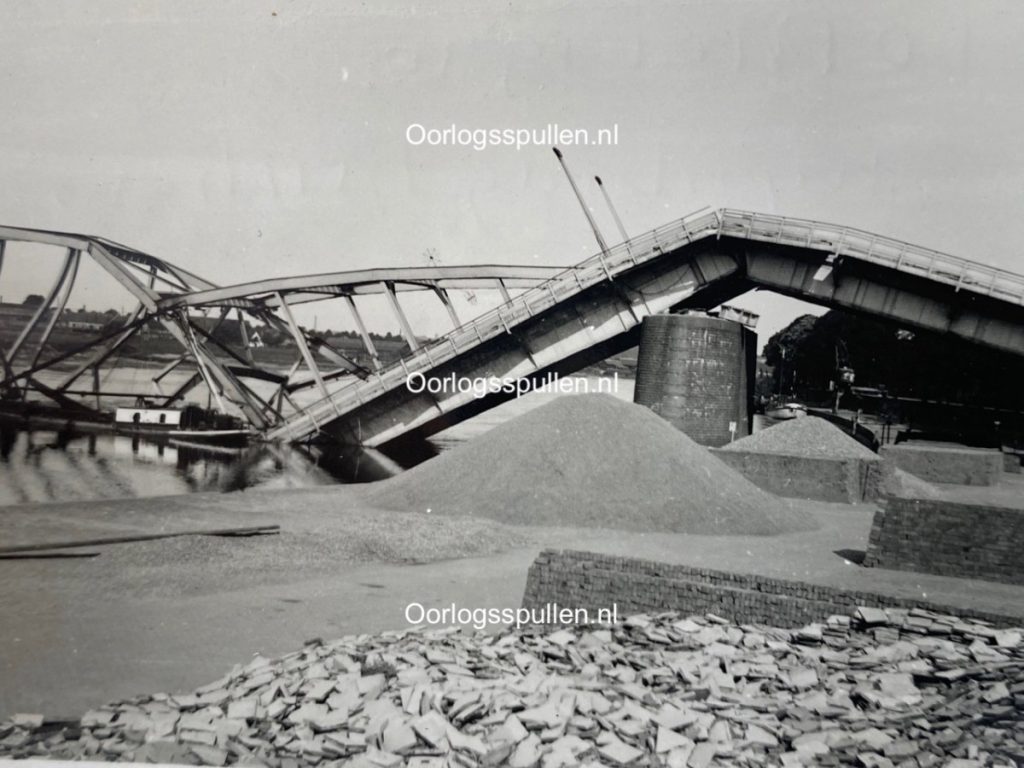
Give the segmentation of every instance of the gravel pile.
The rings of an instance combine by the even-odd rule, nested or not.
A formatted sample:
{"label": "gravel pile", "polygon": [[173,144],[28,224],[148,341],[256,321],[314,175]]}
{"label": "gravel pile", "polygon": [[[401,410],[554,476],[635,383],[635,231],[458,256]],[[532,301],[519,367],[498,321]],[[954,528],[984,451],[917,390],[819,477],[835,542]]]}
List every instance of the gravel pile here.
{"label": "gravel pile", "polygon": [[822,418],[808,416],[780,422],[727,445],[722,450],[729,450],[806,457],[833,458],[878,458],[876,454],[848,435],[839,428]]}
{"label": "gravel pile", "polygon": [[308,642],[303,649],[274,660],[259,657],[188,695],[147,695],[87,712],[79,721],[48,721],[40,715],[19,715],[0,725],[0,755],[12,757],[262,765],[274,768],[321,766],[448,768],[458,766],[668,766],[672,767],[849,765],[863,768],[1013,766],[1024,750],[1024,649],[1021,630],[996,630],[985,624],[924,612],[860,608],[852,618],[839,616],[796,630],[733,624],[715,616],[639,615],[612,626],[510,631],[496,635],[437,629]]}
{"label": "gravel pile", "polygon": [[534,533],[519,526],[508,526],[486,519],[364,509],[338,509],[337,501],[330,498],[309,500],[307,504],[334,504],[330,517],[289,518],[278,535],[224,538],[211,536],[186,536],[146,542],[127,543],[93,548],[101,554],[94,558],[64,562],[60,570],[61,577],[80,582],[86,581],[110,593],[147,597],[207,594],[211,587],[211,569],[216,572],[218,590],[245,589],[294,579],[295,574],[337,574],[340,564],[374,563],[417,564],[485,556],[534,544]]}
{"label": "gravel pile", "polygon": [[371,489],[365,497],[369,503],[387,509],[487,517],[507,523],[531,525],[590,526],[637,531],[718,534],[769,535],[817,527],[813,518],[763,491],[648,409],[605,395],[580,395],[558,398]]}
{"label": "gravel pile", "polygon": [[350,562],[422,563],[486,555],[525,545],[531,541],[522,529],[474,518],[455,519],[422,514],[405,514],[396,512],[368,513],[364,510],[338,510],[334,519],[316,530],[286,529],[274,536],[224,538],[208,536],[191,536],[109,547],[103,554],[103,559],[117,568],[200,565],[214,559],[258,569],[289,570],[296,564],[322,560],[335,564],[339,561]]}

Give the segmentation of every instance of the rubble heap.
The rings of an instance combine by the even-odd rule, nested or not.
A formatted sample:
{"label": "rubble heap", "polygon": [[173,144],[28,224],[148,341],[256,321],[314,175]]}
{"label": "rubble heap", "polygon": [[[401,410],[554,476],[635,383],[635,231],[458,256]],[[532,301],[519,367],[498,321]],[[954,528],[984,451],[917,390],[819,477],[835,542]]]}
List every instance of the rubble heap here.
{"label": "rubble heap", "polygon": [[314,641],[276,661],[260,657],[190,694],[144,696],[88,712],[78,723],[49,723],[40,716],[22,715],[0,726],[0,754],[10,756],[273,766],[328,765],[383,767],[499,766],[552,768],[569,765],[680,767],[850,765],[866,768],[949,766],[1012,766],[1024,751],[1024,651],[1022,632],[925,612],[860,608],[853,617],[837,617],[796,630],[732,624],[713,615],[683,618],[677,614],[639,615],[613,626],[527,629],[492,635],[447,629],[363,635],[330,642]]}
{"label": "rubble heap", "polygon": [[761,489],[649,409],[602,393],[561,397],[498,426],[471,441],[368,489],[367,500],[380,508],[485,517],[512,524],[569,526],[718,535],[769,535],[816,528],[818,523],[806,511],[795,509]]}

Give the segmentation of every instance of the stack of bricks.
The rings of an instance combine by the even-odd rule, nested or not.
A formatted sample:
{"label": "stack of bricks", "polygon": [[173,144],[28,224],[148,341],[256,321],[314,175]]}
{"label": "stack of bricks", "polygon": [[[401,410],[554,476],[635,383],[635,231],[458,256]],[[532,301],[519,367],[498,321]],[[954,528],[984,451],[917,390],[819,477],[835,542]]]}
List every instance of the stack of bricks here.
{"label": "stack of bricks", "polygon": [[970,448],[966,446],[951,446],[904,443],[881,446],[880,455],[894,466],[929,482],[969,485],[991,486],[999,484],[1004,467],[1004,456],[996,450]]}
{"label": "stack of bricks", "polygon": [[18,758],[304,768],[568,768],[745,768],[817,766],[875,768],[1014,768],[1024,750],[1024,633],[927,611],[864,608],[792,630],[754,624],[734,625],[716,615],[638,614],[603,626],[525,627],[495,634],[444,629],[351,636],[327,642],[317,639],[278,659],[258,657],[188,694],[143,694],[96,709],[73,721],[22,713],[0,724],[0,756]]}
{"label": "stack of bricks", "polygon": [[1024,544],[1024,510],[931,500],[892,498],[875,515],[869,540],[865,565],[885,568],[916,571],[1024,585],[1024,560],[1021,556],[1021,549]]}
{"label": "stack of bricks", "polygon": [[[764,623],[787,627],[799,626],[862,606],[943,611],[949,607],[924,600],[902,598],[750,574],[741,574],[645,560],[570,550],[544,550],[530,567],[523,603],[525,608],[538,609],[551,604],[583,609],[593,614],[614,604],[619,613],[673,611],[716,614],[738,623]],[[1020,624],[1020,617],[975,611],[959,611],[960,615],[987,621],[998,627]]]}
{"label": "stack of bricks", "polygon": [[874,501],[884,494],[886,482],[892,468],[879,458],[849,458],[796,456],[736,450],[713,450],[714,455],[762,489],[779,496],[790,498],[810,499],[834,503],[854,504]]}

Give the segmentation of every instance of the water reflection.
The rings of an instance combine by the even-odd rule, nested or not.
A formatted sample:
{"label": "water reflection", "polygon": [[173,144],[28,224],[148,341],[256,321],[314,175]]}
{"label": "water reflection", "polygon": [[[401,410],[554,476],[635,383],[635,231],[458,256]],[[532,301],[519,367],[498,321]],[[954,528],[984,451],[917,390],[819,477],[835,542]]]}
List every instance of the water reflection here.
{"label": "water reflection", "polygon": [[[110,434],[85,434],[66,429],[22,431],[24,425],[0,422],[0,506],[20,503],[156,496],[205,491],[233,491],[248,488],[294,488],[337,483],[372,481],[388,476],[387,459],[406,468],[476,437],[494,427],[558,397],[571,397],[577,395],[538,391],[514,399],[446,429],[425,441],[390,446],[388,458],[368,453],[345,453],[314,448],[258,443],[240,449],[166,440],[156,442],[143,438]],[[632,402],[633,380],[619,378],[612,395]],[[597,377],[589,377],[592,391],[597,391]]]}
{"label": "water reflection", "polygon": [[152,496],[207,491],[232,491],[247,488],[290,488],[379,479],[382,475],[379,465],[363,456],[273,444],[258,443],[242,448],[207,446],[169,440],[153,441],[135,436],[75,432],[71,430],[27,430],[0,423],[0,505],[39,502]]}

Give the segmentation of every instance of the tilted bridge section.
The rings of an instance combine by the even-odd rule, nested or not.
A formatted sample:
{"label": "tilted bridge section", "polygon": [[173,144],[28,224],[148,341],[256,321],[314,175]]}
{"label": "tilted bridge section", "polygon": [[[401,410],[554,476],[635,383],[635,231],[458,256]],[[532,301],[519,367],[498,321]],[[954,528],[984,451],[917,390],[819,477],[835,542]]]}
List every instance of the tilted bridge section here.
{"label": "tilted bridge section", "polygon": [[689,308],[711,308],[757,287],[832,307],[859,311],[1024,355],[1024,277],[852,228],[728,209],[688,216],[598,254],[451,332],[365,381],[352,382],[268,432],[268,437],[297,440],[322,432],[344,441],[377,447],[410,434],[429,435],[509,398],[505,392],[479,398],[473,392],[412,393],[406,383],[411,372],[430,378],[531,377],[541,382],[547,373],[568,374],[637,344],[640,321],[649,314]]}
{"label": "tilted bridge section", "polygon": [[[318,439],[375,447],[413,436],[428,436],[512,397],[507,391],[478,395],[452,386],[436,394],[408,387],[410,376],[421,375],[427,380],[478,379],[525,379],[541,383],[551,374],[566,375],[637,344],[643,317],[664,311],[711,308],[757,287],[834,308],[856,311],[1024,355],[1024,276],[848,227],[729,209],[698,212],[617,245],[570,268],[493,266],[371,270],[268,280],[227,287],[218,287],[160,261],[171,275],[181,273],[170,291],[128,289],[139,299],[141,316],[158,319],[181,339],[184,357],[195,360],[198,378],[239,409],[262,436],[270,440],[303,441]],[[287,374],[262,369],[247,355],[223,348],[215,355],[208,331],[198,335],[191,316],[198,312],[223,316],[235,311],[289,331],[299,351],[296,363]],[[373,364],[368,368],[330,350],[293,320],[292,304],[342,298],[349,306]],[[365,293],[383,293],[396,317],[411,351],[391,365],[381,365],[353,299]],[[396,297],[400,290],[424,290],[436,293],[456,327],[446,335],[426,343],[416,337]],[[500,290],[500,305],[466,323],[457,316],[446,291],[461,288]],[[259,396],[245,379],[269,381],[276,389],[272,396]],[[9,370],[3,383],[27,381],[35,373]],[[292,396],[301,388],[318,394],[302,403]],[[0,240],[19,233],[11,228],[0,228]]]}

